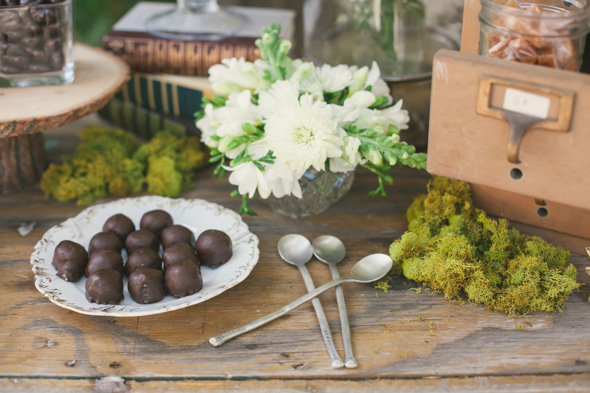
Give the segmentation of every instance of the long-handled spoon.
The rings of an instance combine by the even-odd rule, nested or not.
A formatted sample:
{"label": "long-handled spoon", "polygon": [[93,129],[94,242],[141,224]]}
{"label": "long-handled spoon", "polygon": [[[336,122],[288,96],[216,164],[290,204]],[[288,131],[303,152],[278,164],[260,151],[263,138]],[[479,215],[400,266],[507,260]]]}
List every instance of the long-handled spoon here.
{"label": "long-handled spoon", "polygon": [[[315,286],[306,264],[311,258],[313,254],[312,245],[306,237],[296,234],[290,234],[282,237],[278,243],[278,250],[279,254],[284,261],[299,268],[308,292],[313,290]],[[331,366],[334,368],[342,368],[344,364],[335,347],[327,319],[319,298],[314,298],[312,302],[317,315],[322,335],[327,350],[331,359]]]}
{"label": "long-handled spoon", "polygon": [[[316,237],[312,242],[313,252],[317,259],[329,265],[334,280],[340,277],[337,264],[343,260],[346,252],[345,247],[341,240],[336,237],[328,235]],[[341,326],[344,345],[345,357],[345,366],[348,368],[355,368],[359,366],[354,356],[351,341],[351,334],[346,305],[342,286],[340,285],[335,288],[337,301],[341,322]]]}
{"label": "long-handled spoon", "polygon": [[251,331],[265,324],[278,318],[304,303],[316,297],[325,291],[335,286],[350,282],[367,283],[373,282],[385,276],[392,267],[393,263],[390,257],[384,254],[372,254],[362,259],[353,266],[350,276],[338,278],[322,285],[291,303],[265,316],[245,325],[209,339],[209,343],[215,347],[219,346],[227,341],[247,332]]}

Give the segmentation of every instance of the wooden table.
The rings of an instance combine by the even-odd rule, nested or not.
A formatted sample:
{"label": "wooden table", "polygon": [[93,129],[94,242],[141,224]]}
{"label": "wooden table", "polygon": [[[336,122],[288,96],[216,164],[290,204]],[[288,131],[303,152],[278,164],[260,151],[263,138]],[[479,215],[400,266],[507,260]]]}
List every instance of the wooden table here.
{"label": "wooden table", "polygon": [[[260,259],[247,281],[204,303],[165,314],[135,318],[90,317],[53,305],[35,289],[29,260],[33,247],[47,229],[79,213],[85,207],[45,198],[35,187],[0,199],[0,392],[231,392],[403,392],[407,391],[500,392],[590,392],[590,304],[586,301],[590,279],[583,269],[590,264],[585,256],[573,255],[571,261],[578,269],[578,279],[587,285],[570,297],[562,314],[533,313],[519,320],[478,306],[453,304],[408,279],[397,278],[388,294],[369,285],[346,285],[345,290],[359,369],[331,369],[312,306],[308,304],[258,330],[239,337],[216,349],[209,345],[207,339],[273,311],[306,291],[297,269],[281,261],[276,250],[277,240],[286,233],[300,233],[310,238],[323,234],[338,235],[349,250],[341,268],[343,274],[359,259],[371,253],[386,252],[390,243],[402,234],[407,226],[404,213],[415,195],[425,192],[428,174],[405,168],[395,172],[396,185],[388,190],[387,198],[370,198],[366,193],[375,187],[376,178],[360,170],[351,191],[332,209],[314,218],[295,220],[275,216],[260,199],[251,204],[260,216],[243,218],[260,240]],[[216,179],[208,169],[199,173],[195,188],[183,195],[217,202],[234,210],[239,208],[239,199],[229,197],[232,188],[226,180]],[[74,148],[77,140],[71,129],[46,132],[49,159],[54,160]],[[343,354],[337,305],[332,291],[321,297],[339,352]],[[328,267],[316,261],[308,264],[317,285],[330,279]],[[32,233],[22,238],[15,230],[22,222],[37,222]]]}

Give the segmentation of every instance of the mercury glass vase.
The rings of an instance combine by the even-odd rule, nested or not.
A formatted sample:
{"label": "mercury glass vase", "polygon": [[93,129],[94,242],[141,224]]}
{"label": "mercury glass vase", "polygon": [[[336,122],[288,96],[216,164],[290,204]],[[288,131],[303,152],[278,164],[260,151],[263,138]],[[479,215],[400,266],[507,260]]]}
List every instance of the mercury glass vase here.
{"label": "mercury glass vase", "polygon": [[349,191],[354,179],[354,171],[343,173],[335,173],[327,171],[317,171],[309,168],[299,181],[302,193],[302,198],[298,198],[292,195],[286,196],[281,198],[277,198],[272,195],[266,200],[273,211],[279,214],[293,218],[302,218],[319,214],[325,211],[345,195]]}

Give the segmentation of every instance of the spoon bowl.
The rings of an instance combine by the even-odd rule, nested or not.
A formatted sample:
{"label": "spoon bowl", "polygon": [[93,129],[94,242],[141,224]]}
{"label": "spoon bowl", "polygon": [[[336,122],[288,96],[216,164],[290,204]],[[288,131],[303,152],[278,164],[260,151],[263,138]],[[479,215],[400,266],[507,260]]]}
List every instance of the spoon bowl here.
{"label": "spoon bowl", "polygon": [[298,266],[305,265],[311,258],[313,254],[312,245],[306,237],[298,234],[290,234],[282,237],[278,243],[278,250],[279,254],[284,261],[290,264]]}
{"label": "spoon bowl", "polygon": [[321,261],[329,264],[332,263],[338,263],[342,261],[345,257],[346,251],[345,247],[342,241],[338,238],[334,236],[328,235],[324,235],[318,237],[314,239],[312,244],[313,250],[314,255]]}
{"label": "spoon bowl", "polygon": [[382,278],[390,271],[393,265],[392,259],[387,254],[372,254],[362,259],[354,265],[351,271],[351,278],[360,283],[368,283],[373,282]]}

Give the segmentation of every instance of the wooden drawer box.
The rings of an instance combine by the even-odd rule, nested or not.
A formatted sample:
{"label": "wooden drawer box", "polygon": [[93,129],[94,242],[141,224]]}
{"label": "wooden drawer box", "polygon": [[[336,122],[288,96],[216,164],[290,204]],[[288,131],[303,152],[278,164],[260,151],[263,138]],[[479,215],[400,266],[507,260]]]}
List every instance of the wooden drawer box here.
{"label": "wooden drawer box", "polygon": [[[556,241],[577,252],[583,252],[583,245],[590,246],[590,76],[583,74],[515,63],[464,53],[442,50],[434,57],[428,153],[428,172],[473,183],[475,204],[492,214],[574,236],[575,242]],[[530,113],[537,117],[545,119],[528,129],[516,150],[514,144],[509,147],[510,127],[506,118],[516,114]]]}

